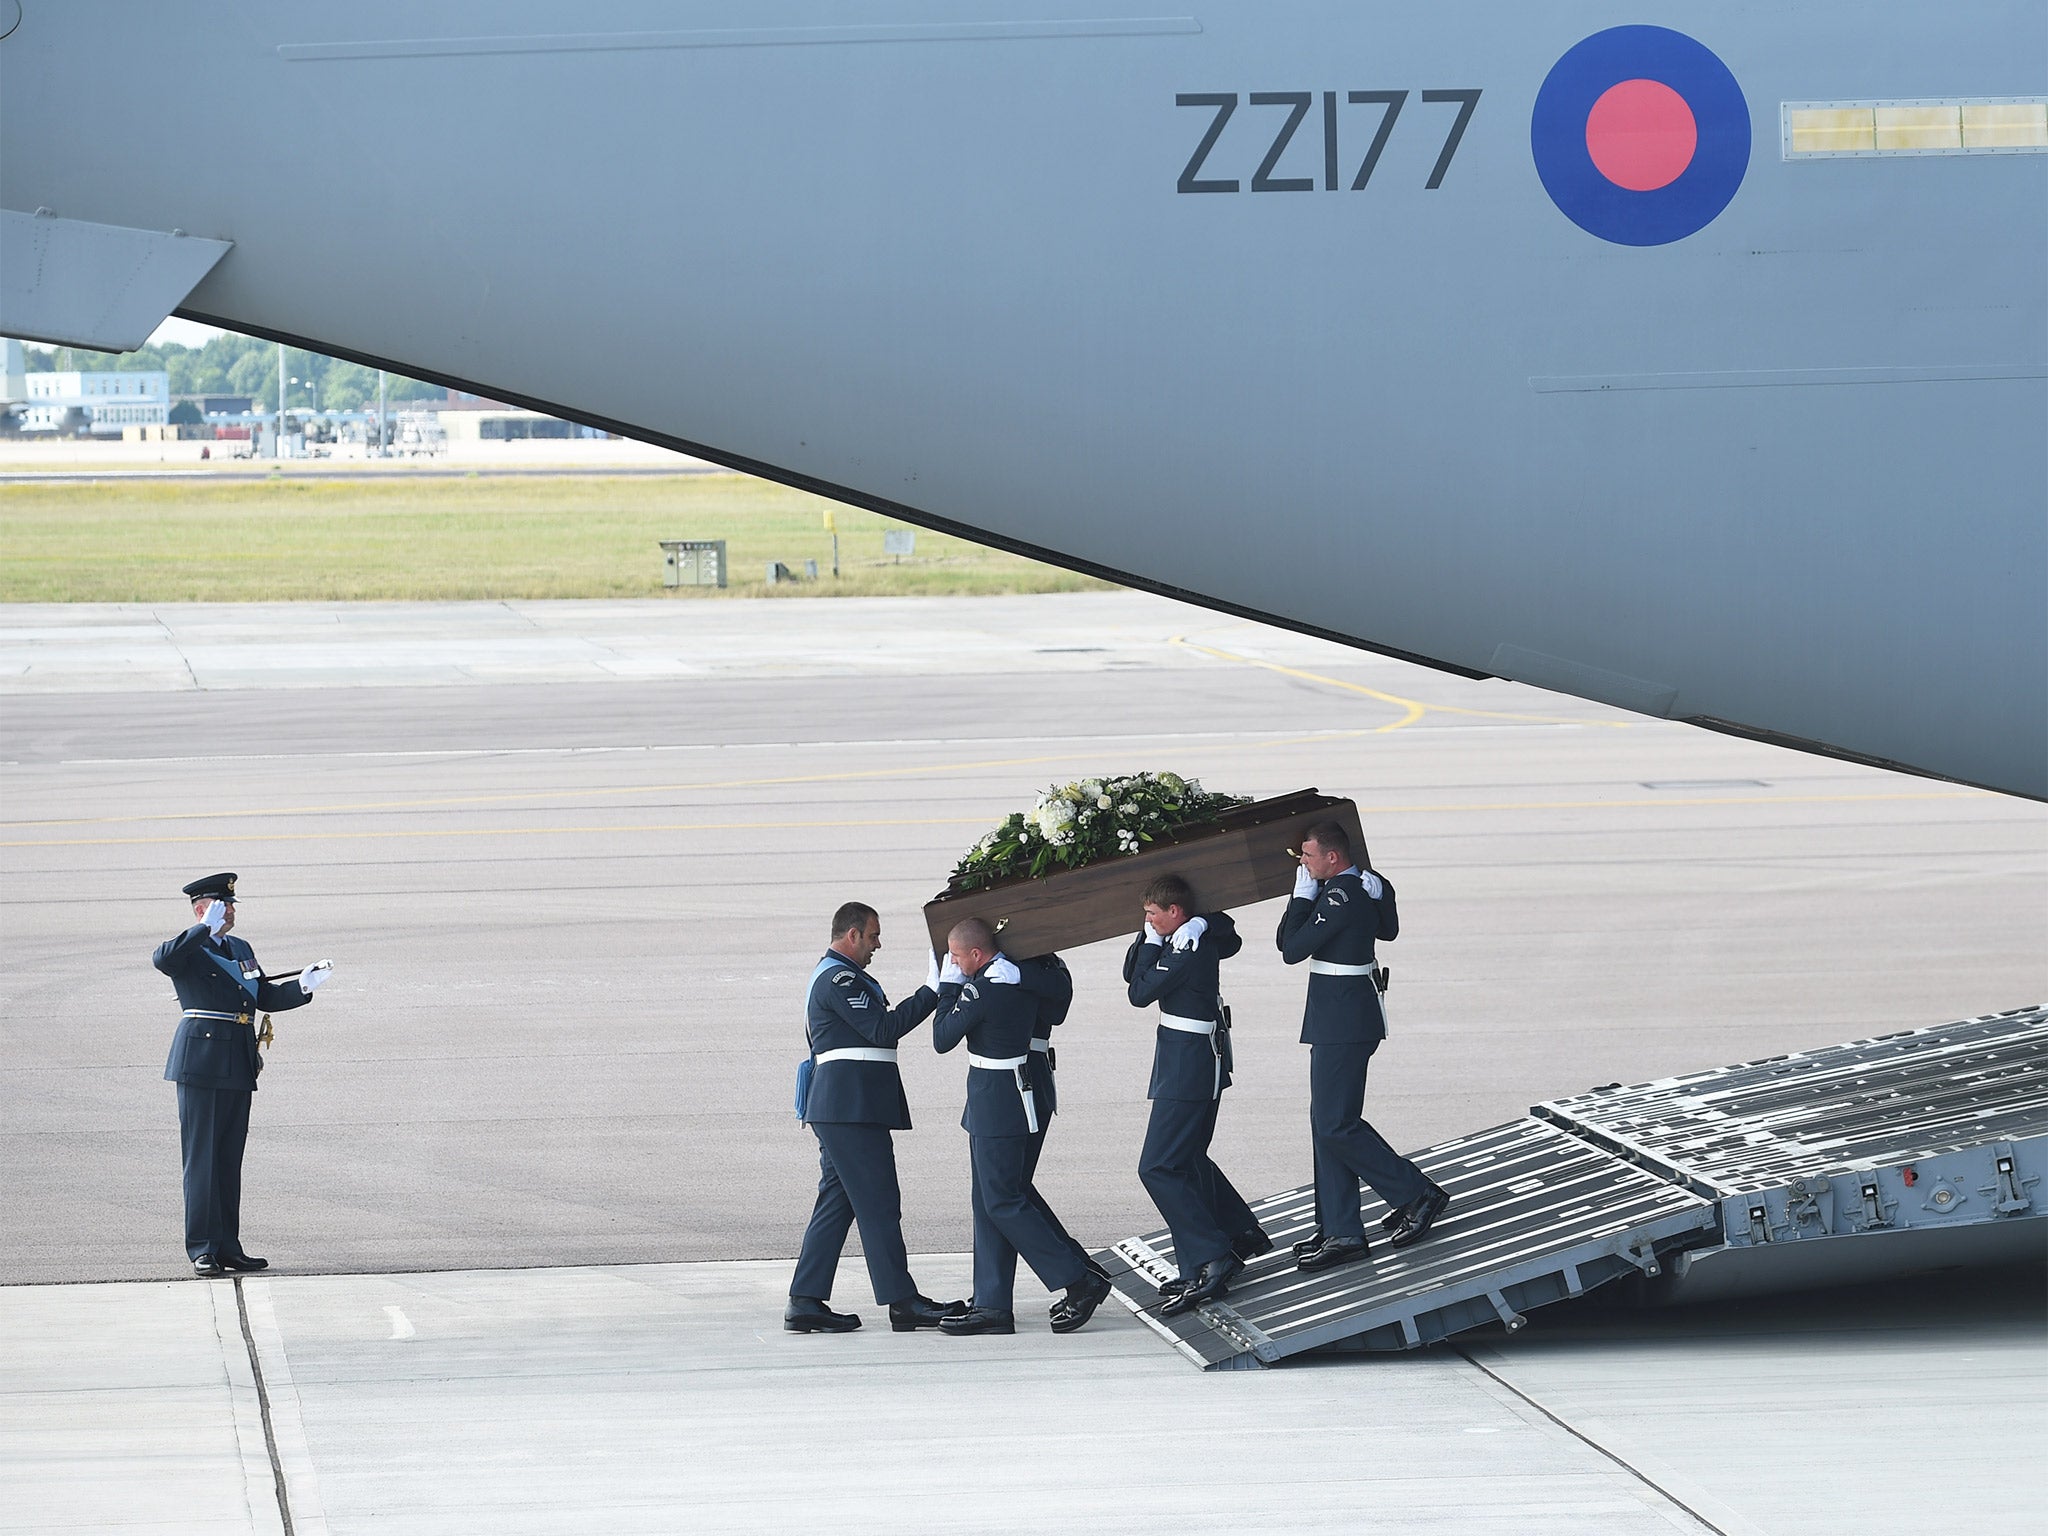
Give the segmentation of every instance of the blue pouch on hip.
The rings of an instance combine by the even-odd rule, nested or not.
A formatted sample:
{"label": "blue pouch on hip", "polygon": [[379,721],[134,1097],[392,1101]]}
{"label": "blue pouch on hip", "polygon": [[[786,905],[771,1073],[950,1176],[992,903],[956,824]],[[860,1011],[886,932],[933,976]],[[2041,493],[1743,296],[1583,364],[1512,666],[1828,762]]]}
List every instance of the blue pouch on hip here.
{"label": "blue pouch on hip", "polygon": [[796,1073],[795,1084],[794,1106],[796,1117],[801,1121],[806,1117],[808,1101],[815,1068],[815,1061],[808,1056],[799,1063]]}

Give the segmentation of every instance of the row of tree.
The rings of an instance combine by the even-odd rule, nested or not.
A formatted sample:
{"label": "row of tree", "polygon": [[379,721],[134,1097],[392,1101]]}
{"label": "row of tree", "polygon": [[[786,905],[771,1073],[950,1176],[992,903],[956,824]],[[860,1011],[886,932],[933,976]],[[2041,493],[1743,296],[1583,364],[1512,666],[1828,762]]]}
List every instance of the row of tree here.
{"label": "row of tree", "polygon": [[[274,408],[278,399],[278,348],[274,343],[227,332],[193,348],[173,343],[145,346],[131,353],[105,353],[75,348],[23,348],[28,372],[165,371],[172,395],[247,395],[262,408]],[[375,407],[378,394],[377,370],[300,349],[285,348],[286,407],[344,411]],[[395,374],[386,374],[386,398],[390,404],[446,398],[443,388]]]}

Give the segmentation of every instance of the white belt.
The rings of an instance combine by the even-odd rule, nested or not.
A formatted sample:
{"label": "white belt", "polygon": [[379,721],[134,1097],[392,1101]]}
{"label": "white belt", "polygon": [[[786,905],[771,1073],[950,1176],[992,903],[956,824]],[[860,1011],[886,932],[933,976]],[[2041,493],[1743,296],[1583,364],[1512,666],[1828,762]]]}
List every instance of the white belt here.
{"label": "white belt", "polygon": [[[968,1057],[970,1067],[1014,1073],[1028,1062],[1030,1053],[1008,1058],[989,1058],[970,1053]],[[1040,1129],[1035,1100],[1035,1093],[1021,1076],[1015,1076],[1016,1081],[1029,1132],[1035,1135]]]}
{"label": "white belt", "polygon": [[841,1048],[818,1053],[814,1060],[820,1064],[836,1061],[854,1061],[888,1063],[892,1064],[897,1061],[897,1050],[893,1048]]}
{"label": "white belt", "polygon": [[1159,1021],[1162,1027],[1174,1030],[1209,1037],[1214,1055],[1214,1067],[1212,1089],[1212,1098],[1220,1098],[1223,1057],[1222,1045],[1215,1039],[1220,1025],[1215,1021],[1204,1021],[1162,1013]]}
{"label": "white belt", "polygon": [[1051,1043],[1049,1039],[1034,1038],[1031,1043],[1031,1051],[1039,1053],[1049,1053],[1051,1049]]}
{"label": "white belt", "polygon": [[1344,964],[1317,959],[1313,959],[1308,963],[1311,974],[1338,976],[1370,976],[1378,967],[1374,964]]}
{"label": "white belt", "polygon": [[252,1014],[247,1012],[237,1014],[202,1010],[187,1009],[183,1011],[181,1017],[208,1019],[248,1024],[253,1023]]}

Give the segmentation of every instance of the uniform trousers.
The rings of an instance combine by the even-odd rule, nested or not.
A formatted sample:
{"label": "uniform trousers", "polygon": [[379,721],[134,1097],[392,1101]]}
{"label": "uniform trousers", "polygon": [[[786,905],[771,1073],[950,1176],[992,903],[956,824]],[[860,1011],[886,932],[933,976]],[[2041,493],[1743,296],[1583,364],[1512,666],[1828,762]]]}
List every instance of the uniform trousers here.
{"label": "uniform trousers", "polygon": [[1079,1283],[1088,1274],[1085,1252],[1061,1229],[1031,1185],[1043,1139],[1042,1135],[991,1137],[970,1135],[974,1262],[974,1305],[1003,1313],[1014,1311],[1014,1276],[1020,1254],[1048,1290],[1060,1290]]}
{"label": "uniform trousers", "polygon": [[1059,1240],[1072,1250],[1085,1267],[1090,1259],[1089,1251],[1071,1236],[1035,1183],[1035,1172],[1040,1160],[1051,1122],[1049,1117],[1042,1122],[1041,1129],[1030,1137],[1033,1144],[1029,1160],[1031,1182],[1029,1199],[1049,1224]]}
{"label": "uniform trousers", "polygon": [[1391,1207],[1402,1206],[1422,1195],[1429,1183],[1415,1163],[1400,1156],[1362,1116],[1368,1065],[1379,1041],[1314,1043],[1310,1063],[1311,1124],[1314,1141],[1318,1227],[1326,1239],[1365,1238],[1358,1187],[1362,1179]]}
{"label": "uniform trousers", "polygon": [[850,1227],[857,1221],[864,1255],[877,1304],[910,1301],[919,1294],[908,1268],[906,1249],[901,1227],[901,1198],[890,1130],[881,1126],[851,1123],[815,1123],[810,1127],[820,1143],[821,1176],[813,1213],[804,1237],[789,1294],[823,1301],[830,1298],[840,1256]]}
{"label": "uniform trousers", "polygon": [[1179,1276],[1190,1280],[1201,1265],[1229,1256],[1234,1238],[1260,1232],[1260,1223],[1243,1198],[1208,1155],[1220,1108],[1220,1097],[1205,1102],[1154,1098],[1141,1154],[1139,1177],[1171,1231]]}
{"label": "uniform trousers", "polygon": [[209,1254],[219,1259],[240,1258],[239,1221],[243,1158],[251,1110],[252,1090],[203,1087],[179,1083],[177,1089],[181,1137],[186,1248],[190,1260]]}

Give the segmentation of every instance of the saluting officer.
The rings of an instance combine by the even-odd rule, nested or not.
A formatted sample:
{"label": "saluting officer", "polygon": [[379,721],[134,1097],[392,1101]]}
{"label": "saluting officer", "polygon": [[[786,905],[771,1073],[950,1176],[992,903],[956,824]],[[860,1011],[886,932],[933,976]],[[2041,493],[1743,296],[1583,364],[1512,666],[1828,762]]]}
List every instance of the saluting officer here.
{"label": "saluting officer", "polygon": [[156,948],[151,963],[172,980],[182,1010],[163,1076],[176,1084],[182,1149],[186,1251],[197,1276],[215,1279],[229,1272],[265,1270],[268,1260],[246,1254],[238,1236],[242,1170],[253,1093],[262,1067],[255,1014],[302,1007],[332,971],[325,959],[291,976],[267,977],[246,940],[232,936],[236,912],[234,872],[197,879],[183,887],[196,922]]}
{"label": "saluting officer", "polygon": [[935,1327],[950,1308],[922,1295],[910,1274],[901,1226],[901,1197],[891,1132],[912,1128],[897,1062],[897,1042],[931,1015],[937,1005],[935,961],[926,985],[892,1009],[867,967],[881,946],[879,917],[871,906],[849,901],[834,913],[830,945],[810,977],[807,1004],[810,1077],[798,1111],[819,1142],[821,1174],[814,1210],[802,1242],[783,1324],[793,1332],[845,1332],[861,1327],[857,1314],[832,1312],[827,1305],[848,1230],[857,1221],[876,1302],[888,1306],[892,1331]]}
{"label": "saluting officer", "polygon": [[1068,1244],[1090,1269],[1104,1274],[1083,1245],[1073,1239],[1035,1183],[1035,1175],[1057,1107],[1056,1054],[1051,1043],[1052,1031],[1064,1022],[1071,1009],[1074,992],[1072,974],[1057,952],[1011,962],[1019,972],[1018,986],[1033,997],[1036,1009],[1027,1070],[1034,1090],[1039,1122],[1029,1160],[1032,1200],[1064,1243]]}
{"label": "saluting officer", "polygon": [[1140,1158],[1140,1178],[1171,1231],[1180,1276],[1161,1285],[1163,1315],[1177,1315],[1224,1294],[1245,1260],[1270,1251],[1273,1245],[1243,1198],[1209,1156],[1223,1090],[1230,1085],[1233,1066],[1228,1024],[1220,993],[1220,964],[1243,948],[1231,917],[1221,912],[1193,916],[1194,895],[1186,880],[1169,874],[1153,881],[1142,894],[1144,925],[1127,952],[1123,969],[1132,1006],[1159,1004],[1160,1014],[1150,1086],[1151,1114]]}
{"label": "saluting officer", "polygon": [[1275,941],[1288,965],[1309,961],[1310,974],[1301,1040],[1311,1047],[1310,1079],[1317,1218],[1315,1235],[1295,1246],[1298,1268],[1312,1272],[1361,1259],[1368,1254],[1358,1191],[1361,1178],[1391,1207],[1384,1223],[1398,1248],[1422,1239],[1449,1202],[1449,1195],[1398,1153],[1361,1117],[1368,1065],[1386,1032],[1374,942],[1395,939],[1399,924],[1393,886],[1380,873],[1354,865],[1348,832],[1335,821],[1313,826],[1304,837],[1295,891],[1281,917]]}
{"label": "saluting officer", "polygon": [[1047,1288],[1065,1291],[1050,1313],[1053,1332],[1068,1333],[1085,1325],[1112,1287],[1050,1216],[1030,1183],[1042,1121],[1030,1059],[1038,1004],[1020,985],[1020,970],[999,953],[992,928],[980,919],[967,919],[949,934],[949,966],[941,975],[939,1010],[933,1026],[934,1045],[943,1053],[966,1040],[969,1066],[963,1128],[969,1132],[974,1243],[974,1297],[967,1313],[942,1319],[941,1331],[957,1335],[1014,1333],[1014,1275],[1020,1253]]}

